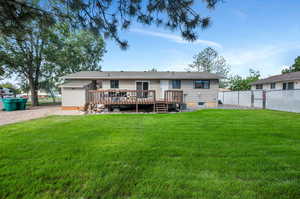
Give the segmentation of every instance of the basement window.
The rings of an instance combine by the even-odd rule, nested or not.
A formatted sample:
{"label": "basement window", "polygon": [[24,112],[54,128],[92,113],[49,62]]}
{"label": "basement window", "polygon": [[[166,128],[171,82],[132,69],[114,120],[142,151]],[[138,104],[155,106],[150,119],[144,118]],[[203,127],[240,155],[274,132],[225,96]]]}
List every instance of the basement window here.
{"label": "basement window", "polygon": [[199,107],[200,106],[202,106],[206,103],[204,102],[198,102]]}

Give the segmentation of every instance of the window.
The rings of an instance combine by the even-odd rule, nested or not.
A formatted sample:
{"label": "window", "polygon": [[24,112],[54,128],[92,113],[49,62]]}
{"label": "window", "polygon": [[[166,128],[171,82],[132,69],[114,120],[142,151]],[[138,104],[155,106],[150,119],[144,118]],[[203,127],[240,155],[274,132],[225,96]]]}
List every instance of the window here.
{"label": "window", "polygon": [[96,84],[97,89],[101,89],[102,87],[102,80],[98,80],[97,79]]}
{"label": "window", "polygon": [[271,83],[270,86],[271,89],[275,89],[276,87],[276,83]]}
{"label": "window", "polygon": [[257,84],[256,87],[257,90],[262,89],[263,89],[263,85],[261,84]]}
{"label": "window", "polygon": [[294,82],[288,82],[288,90],[293,90],[294,88]]}
{"label": "window", "polygon": [[283,88],[281,89],[286,90],[287,88],[287,83],[283,83]]}
{"label": "window", "polygon": [[181,80],[172,80],[172,88],[175,89],[180,89],[181,87]]}
{"label": "window", "polygon": [[110,87],[113,88],[119,88],[119,80],[110,80]]}
{"label": "window", "polygon": [[197,89],[209,89],[210,87],[210,81],[208,80],[195,80],[194,83],[194,88]]}

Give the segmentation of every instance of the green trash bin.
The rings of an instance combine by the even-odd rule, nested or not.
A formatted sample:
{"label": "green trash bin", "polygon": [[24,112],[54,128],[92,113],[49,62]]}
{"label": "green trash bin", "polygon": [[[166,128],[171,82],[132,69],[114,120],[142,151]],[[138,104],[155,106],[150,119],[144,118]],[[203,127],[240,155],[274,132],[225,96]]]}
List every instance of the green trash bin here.
{"label": "green trash bin", "polygon": [[14,98],[3,98],[2,100],[5,111],[15,111],[17,107],[16,108],[17,100]]}
{"label": "green trash bin", "polygon": [[23,98],[17,98],[16,101],[17,99],[16,108],[18,110],[26,110],[26,107],[27,99]]}
{"label": "green trash bin", "polygon": [[0,104],[1,110],[5,110],[4,107],[3,102],[1,97],[0,100]]}

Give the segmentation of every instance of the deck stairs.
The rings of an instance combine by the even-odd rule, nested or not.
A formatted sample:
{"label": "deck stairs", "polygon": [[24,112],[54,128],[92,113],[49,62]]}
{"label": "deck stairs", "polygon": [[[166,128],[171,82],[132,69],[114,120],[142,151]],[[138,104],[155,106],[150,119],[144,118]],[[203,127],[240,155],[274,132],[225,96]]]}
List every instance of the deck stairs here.
{"label": "deck stairs", "polygon": [[168,112],[168,104],[166,102],[162,101],[157,101],[155,105],[155,111],[158,113],[164,113]]}

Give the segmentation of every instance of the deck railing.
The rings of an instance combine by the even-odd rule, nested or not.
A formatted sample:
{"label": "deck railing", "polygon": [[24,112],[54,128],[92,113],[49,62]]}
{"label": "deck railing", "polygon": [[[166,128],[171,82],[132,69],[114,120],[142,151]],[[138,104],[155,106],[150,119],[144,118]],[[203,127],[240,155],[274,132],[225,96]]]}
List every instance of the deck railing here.
{"label": "deck railing", "polygon": [[108,105],[113,104],[151,104],[155,103],[155,98],[156,98],[154,90],[89,90],[88,92],[87,99],[89,103],[100,104],[104,104]]}
{"label": "deck railing", "polygon": [[183,103],[183,91],[179,90],[166,90],[164,94],[164,98],[167,104],[168,103]]}
{"label": "deck railing", "polygon": [[[117,89],[103,90],[99,89],[101,90],[89,90],[87,94],[87,103],[98,104],[112,105],[129,104],[155,104],[156,102],[156,94],[155,90],[121,90]],[[164,93],[164,97],[163,101],[167,103],[183,103],[183,91],[175,90],[166,90]]]}

